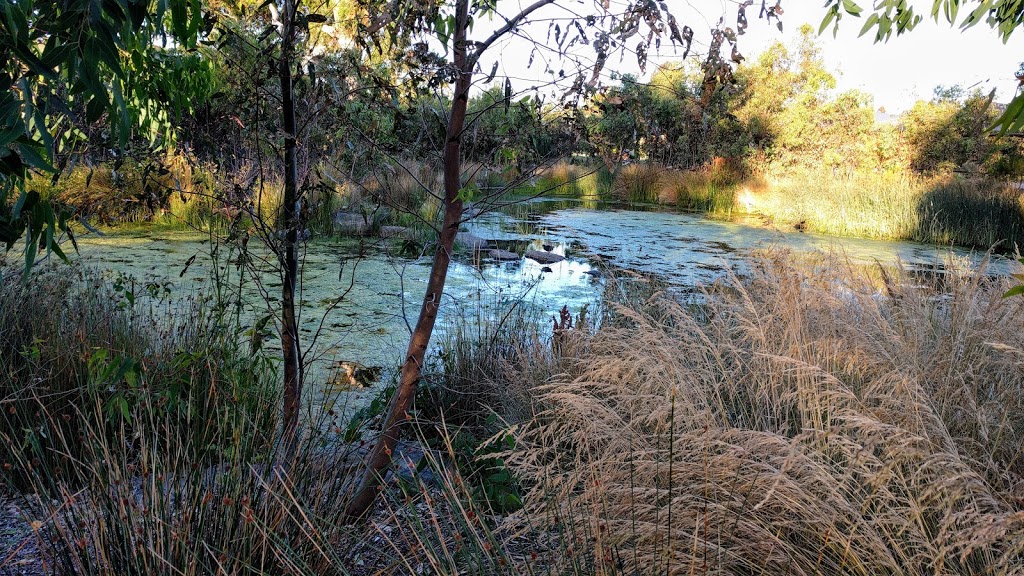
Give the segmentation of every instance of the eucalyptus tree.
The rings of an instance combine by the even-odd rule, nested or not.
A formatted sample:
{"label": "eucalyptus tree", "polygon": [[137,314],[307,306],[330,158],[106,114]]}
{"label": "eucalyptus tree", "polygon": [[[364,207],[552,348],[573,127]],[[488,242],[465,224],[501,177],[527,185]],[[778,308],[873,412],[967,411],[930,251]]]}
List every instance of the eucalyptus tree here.
{"label": "eucalyptus tree", "polygon": [[[549,31],[548,42],[531,44],[530,63],[538,52],[546,62],[569,61],[569,74],[562,68],[557,75],[571,84],[561,98],[568,105],[601,89],[602,75],[611,56],[629,53],[643,70],[650,51],[659,49],[664,40],[690,53],[694,29],[678,22],[665,3],[648,0],[632,0],[621,4],[605,0],[593,3],[584,13],[579,5],[560,6],[558,0],[539,0],[526,4],[516,4],[507,15],[498,8],[508,5],[494,0],[454,0],[439,2],[396,2],[388,0],[363,0],[364,12],[370,16],[359,23],[359,35],[368,51],[379,50],[379,38],[410,38],[419,50],[429,51],[428,39],[441,45],[448,61],[436,71],[452,88],[442,152],[443,190],[443,218],[438,232],[431,270],[418,316],[402,364],[399,382],[382,425],[381,435],[369,450],[361,480],[354,487],[346,515],[353,518],[361,517],[371,505],[379,489],[383,469],[388,465],[417,391],[429,342],[438,316],[455,241],[463,216],[465,202],[475,195],[475,187],[463,178],[464,141],[467,135],[467,112],[471,87],[479,80],[492,81],[503,57],[499,53],[492,62],[484,61],[495,46],[510,38],[531,42],[526,26],[551,6],[551,13],[543,15]],[[726,41],[735,49],[736,37],[747,25],[745,9],[754,3],[748,0],[739,5],[736,31],[716,25],[711,31],[712,39],[706,63],[706,93],[728,77],[729,65],[720,53]],[[781,11],[778,4],[773,7],[762,6],[762,15],[777,18]],[[504,85],[505,107],[512,99],[511,80],[506,78]],[[580,46],[589,46],[589,57],[579,57]],[[482,23],[498,20],[489,30]],[[490,74],[484,73],[490,63]]]}
{"label": "eucalyptus tree", "polygon": [[[872,35],[875,43],[888,41],[894,33],[898,36],[911,32],[924,21],[926,13],[936,24],[942,21],[963,31],[982,24],[987,25],[997,37],[1005,43],[1024,23],[1024,0],[934,0],[916,3],[909,0],[881,0],[874,2],[863,18],[863,22],[859,35]],[[866,11],[856,0],[826,0],[825,13],[819,28],[819,34],[830,28],[836,34],[842,20],[848,17],[862,18]],[[1024,129],[1024,94],[1019,91],[994,123],[1000,134],[1017,133]]]}
{"label": "eucalyptus tree", "polygon": [[58,178],[60,162],[83,143],[81,126],[106,120],[111,147],[123,147],[133,135],[141,135],[152,143],[172,139],[174,118],[200,104],[210,93],[210,70],[192,52],[201,33],[209,26],[201,2],[194,0],[122,0],[115,2],[96,2],[92,0],[10,0],[0,3],[0,241],[8,251],[24,236],[26,269],[32,265],[40,247],[65,257],[57,241],[62,232],[70,233],[67,214],[24,187],[31,176]]}
{"label": "eucalyptus tree", "polygon": [[[267,301],[270,317],[276,318],[283,358],[283,431],[290,440],[296,440],[307,362],[317,334],[303,342],[301,335],[299,296],[302,253],[312,214],[331,208],[317,192],[331,188],[335,178],[355,177],[373,150],[361,142],[378,122],[386,124],[379,101],[400,92],[389,77],[396,68],[415,66],[404,58],[402,62],[370,61],[349,39],[359,9],[334,0],[280,0],[276,2],[244,1],[216,8],[216,22],[207,41],[224,82],[225,94],[217,104],[216,123],[201,128],[207,152],[228,172],[243,173],[218,199],[231,209],[237,223],[246,215],[246,229],[232,231],[228,237],[240,241],[244,251],[250,238],[259,240],[273,255],[267,259],[254,258],[249,253],[243,258]],[[280,293],[274,298],[259,277],[271,267],[280,281]],[[264,191],[275,182],[280,175],[280,202]],[[390,132],[376,139],[373,144],[382,147]]]}

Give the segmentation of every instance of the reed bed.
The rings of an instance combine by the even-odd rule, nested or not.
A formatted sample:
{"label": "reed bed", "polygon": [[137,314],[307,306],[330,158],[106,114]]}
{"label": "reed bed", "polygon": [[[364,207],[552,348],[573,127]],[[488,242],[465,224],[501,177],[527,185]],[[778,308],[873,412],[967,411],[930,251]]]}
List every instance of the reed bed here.
{"label": "reed bed", "polygon": [[1024,241],[1024,208],[1020,189],[1010,183],[992,179],[962,177],[953,175],[924,177],[908,173],[862,173],[825,175],[795,169],[787,174],[770,175],[766,186],[760,188],[745,186],[737,193],[736,202],[739,211],[761,214],[779,226],[800,228],[834,235],[884,239],[906,239],[929,243],[954,244],[988,249],[999,242],[1001,250],[1012,251]]}
{"label": "reed bed", "polygon": [[534,533],[545,572],[601,574],[1010,574],[1024,569],[1024,461],[1020,458],[1024,429],[1022,301],[1000,299],[1007,284],[979,272],[948,272],[930,280],[911,273],[884,271],[881,289],[869,276],[833,260],[797,264],[787,256],[769,255],[751,280],[736,280],[709,289],[703,304],[686,306],[660,293],[638,306],[620,306],[567,364],[564,373],[535,389],[540,410],[533,422],[515,427],[515,447],[503,455],[527,490],[524,509],[514,518],[523,533]]}

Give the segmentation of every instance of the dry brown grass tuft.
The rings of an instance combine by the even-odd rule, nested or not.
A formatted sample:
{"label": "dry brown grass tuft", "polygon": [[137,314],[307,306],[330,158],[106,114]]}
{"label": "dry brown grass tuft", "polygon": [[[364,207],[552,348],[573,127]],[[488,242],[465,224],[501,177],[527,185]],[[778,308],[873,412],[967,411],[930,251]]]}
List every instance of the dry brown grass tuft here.
{"label": "dry brown grass tuft", "polygon": [[995,574],[1018,573],[1024,566],[1024,463],[1020,460],[1024,429],[1022,300],[1000,298],[1006,284],[979,274],[946,274],[939,283],[903,272],[886,272],[882,294],[868,276],[830,259],[797,265],[785,255],[768,255],[753,278],[717,287],[703,305],[687,307],[659,294],[640,307],[620,307],[562,374],[536,390],[544,409],[532,424],[518,428],[516,448],[506,456],[530,491],[520,521],[560,535],[564,571],[595,573],[692,574]]}

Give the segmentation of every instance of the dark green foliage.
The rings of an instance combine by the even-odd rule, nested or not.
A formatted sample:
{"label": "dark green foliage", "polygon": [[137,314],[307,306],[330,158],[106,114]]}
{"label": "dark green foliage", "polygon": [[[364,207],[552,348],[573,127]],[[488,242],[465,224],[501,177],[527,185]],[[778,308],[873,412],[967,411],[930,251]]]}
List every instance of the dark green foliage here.
{"label": "dark green foliage", "polygon": [[203,61],[193,55],[157,48],[157,39],[171,36],[180,47],[192,48],[205,21],[199,2],[187,0],[133,0],[97,3],[87,0],[26,2],[4,2],[0,11],[0,234],[0,239],[9,251],[16,239],[26,235],[25,263],[31,267],[39,247],[64,257],[54,238],[67,228],[67,214],[25,190],[24,183],[34,174],[50,177],[59,154],[66,157],[89,140],[81,130],[106,117],[111,145],[123,148],[136,130],[152,143],[171,132],[171,115],[179,116],[211,93],[209,70]]}
{"label": "dark green foliage", "polygon": [[[466,430],[459,428],[449,440],[455,455],[455,466],[463,477],[471,481],[474,487],[474,496],[477,501],[485,504],[490,511],[500,514],[512,512],[522,507],[523,492],[512,470],[498,454],[515,449],[515,439],[511,433],[504,431],[488,439],[481,438]],[[498,420],[492,416],[490,424],[495,426]],[[438,448],[442,447],[439,442],[435,442]],[[450,430],[443,433],[451,434]]]}
{"label": "dark green foliage", "polygon": [[948,171],[966,166],[978,170],[984,166],[1000,167],[999,171],[1007,172],[1015,161],[1013,157],[1020,158],[1017,148],[1010,142],[998,142],[988,134],[987,128],[995,119],[997,114],[988,97],[976,92],[962,100],[951,98],[956,94],[944,95],[947,90],[929,102],[920,101],[901,117],[910,165],[912,169],[924,172]]}
{"label": "dark green foliage", "polygon": [[[210,299],[171,300],[169,285],[121,277],[112,283],[96,272],[62,267],[38,269],[25,284],[6,281],[0,292],[0,392],[5,401],[0,420],[0,461],[6,465],[2,478],[24,488],[29,472],[45,473],[50,483],[73,482],[75,469],[91,448],[68,440],[98,434],[107,439],[147,436],[156,444],[168,438],[188,439],[197,461],[222,456],[225,434],[250,416],[249,411],[262,396],[273,395],[270,378],[274,373],[267,359],[245,357],[223,312]],[[269,442],[275,430],[272,419],[264,430],[264,442]],[[2,272],[8,279],[17,273],[9,267]]]}

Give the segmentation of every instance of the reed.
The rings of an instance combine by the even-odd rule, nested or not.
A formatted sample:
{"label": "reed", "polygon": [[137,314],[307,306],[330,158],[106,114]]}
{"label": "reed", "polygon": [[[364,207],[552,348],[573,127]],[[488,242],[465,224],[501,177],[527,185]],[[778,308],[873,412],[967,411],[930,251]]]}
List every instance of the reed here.
{"label": "reed", "polygon": [[753,278],[710,288],[701,307],[685,306],[660,293],[639,306],[620,306],[563,373],[534,390],[541,409],[531,424],[517,427],[515,447],[503,455],[528,491],[517,525],[538,535],[540,547],[557,550],[546,557],[553,573],[644,574],[763,573],[817,574],[1012,573],[1024,566],[1024,526],[1018,488],[1024,467],[1019,446],[1024,434],[1022,375],[1018,368],[1024,344],[1020,331],[1021,301],[1000,299],[1006,281],[987,277],[984,272],[945,273],[940,284],[900,271],[884,271],[882,295],[874,282],[834,259],[800,264],[783,255],[767,255]]}
{"label": "reed", "polygon": [[838,174],[830,177],[799,170],[792,170],[784,175],[769,175],[767,185],[759,191],[743,188],[737,196],[738,207],[744,211],[763,215],[780,227],[794,227],[835,235],[884,239],[908,239],[927,243],[952,244],[988,249],[999,242],[1002,249],[1011,251],[1021,244],[1024,227],[1024,209],[1019,188],[1004,181],[981,178],[966,178],[953,175],[926,177],[900,172]]}

